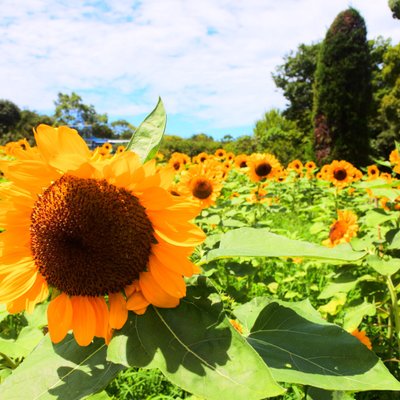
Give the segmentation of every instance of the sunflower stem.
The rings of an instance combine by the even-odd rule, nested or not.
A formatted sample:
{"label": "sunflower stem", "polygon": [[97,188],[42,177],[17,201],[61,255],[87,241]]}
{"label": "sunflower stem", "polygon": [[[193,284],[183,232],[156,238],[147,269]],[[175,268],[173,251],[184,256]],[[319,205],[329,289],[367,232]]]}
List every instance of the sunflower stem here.
{"label": "sunflower stem", "polygon": [[390,275],[387,278],[387,285],[390,293],[392,304],[391,311],[394,318],[394,329],[396,337],[398,350],[398,354],[400,354],[400,317],[399,310],[397,293]]}

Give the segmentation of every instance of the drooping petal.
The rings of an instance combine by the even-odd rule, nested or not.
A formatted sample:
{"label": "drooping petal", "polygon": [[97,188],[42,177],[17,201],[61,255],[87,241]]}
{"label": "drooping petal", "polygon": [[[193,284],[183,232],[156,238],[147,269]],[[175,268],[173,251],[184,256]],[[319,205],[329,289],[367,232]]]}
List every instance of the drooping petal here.
{"label": "drooping petal", "polygon": [[111,327],[115,329],[120,329],[125,323],[127,319],[128,315],[128,311],[126,307],[126,301],[124,297],[121,293],[109,293],[110,313],[110,317],[109,322]]}
{"label": "drooping petal", "polygon": [[180,298],[186,296],[186,286],[182,275],[172,271],[168,269],[154,256],[150,256],[148,268],[150,273],[158,284],[165,292],[174,297]]}
{"label": "drooping petal", "polygon": [[140,276],[139,282],[143,295],[149,303],[162,308],[171,308],[176,307],[179,303],[179,298],[170,295],[160,287],[150,272],[142,272]]}
{"label": "drooping petal", "polygon": [[135,291],[129,298],[127,302],[127,309],[133,311],[137,314],[141,315],[145,312],[147,308],[150,303],[147,300],[143,295],[141,291]]}
{"label": "drooping petal", "polygon": [[95,336],[100,337],[106,338],[108,336],[109,328],[109,311],[104,297],[88,297],[89,300],[93,308],[95,315],[96,319],[96,323]]}
{"label": "drooping petal", "polygon": [[51,301],[48,306],[47,311],[48,321],[48,325],[50,337],[53,343],[57,343],[63,340],[68,332],[72,328],[73,308],[69,296],[64,293],[62,293]]}
{"label": "drooping petal", "polygon": [[89,297],[83,296],[72,296],[71,299],[72,309],[73,307],[72,327],[74,336],[77,342],[81,346],[86,346],[90,344],[93,339],[95,335],[96,327],[96,317],[95,312],[91,303]]}

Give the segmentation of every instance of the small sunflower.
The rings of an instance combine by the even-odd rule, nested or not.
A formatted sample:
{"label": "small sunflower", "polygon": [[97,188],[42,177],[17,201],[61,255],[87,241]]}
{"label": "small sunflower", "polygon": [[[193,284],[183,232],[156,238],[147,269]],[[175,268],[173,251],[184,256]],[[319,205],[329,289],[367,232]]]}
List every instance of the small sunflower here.
{"label": "small sunflower", "polygon": [[304,166],[300,160],[296,159],[297,160],[294,160],[288,164],[287,169],[289,171],[295,171],[298,175],[302,175]]}
{"label": "small sunflower", "polygon": [[219,195],[222,188],[222,179],[223,171],[217,164],[210,161],[203,164],[193,166],[182,175],[181,180],[178,186],[178,193],[191,199],[197,202],[203,207],[208,207],[214,204]]}
{"label": "small sunflower", "polygon": [[187,158],[184,157],[184,154],[176,152],[172,154],[168,162],[168,165],[174,169],[176,173],[182,171],[187,163]]}
{"label": "small sunflower", "polygon": [[324,241],[323,240],[323,244],[329,247],[333,247],[339,244],[349,242],[354,237],[355,237],[358,231],[357,216],[352,211],[348,210],[338,210],[338,219],[334,221],[330,227],[329,238]]}
{"label": "small sunflower", "polygon": [[112,149],[112,144],[108,142],[106,142],[101,146],[102,148],[102,150],[103,148],[106,152],[111,153],[113,148]]}
{"label": "small sunflower", "polygon": [[205,153],[207,152],[202,152],[197,155],[198,156],[193,157],[193,162],[199,164],[204,163],[208,158],[209,160],[209,154]]}
{"label": "small sunflower", "polygon": [[359,172],[352,164],[348,162],[343,160],[339,161],[335,160],[328,166],[325,177],[329,181],[335,186],[339,188],[342,188],[348,185],[352,182],[359,179],[358,172]]}
{"label": "small sunflower", "polygon": [[355,337],[362,343],[370,350],[372,350],[372,344],[370,340],[367,336],[365,331],[360,331],[357,329],[356,329],[349,333]]}
{"label": "small sunflower", "polygon": [[187,259],[195,246],[204,240],[204,233],[190,222],[199,212],[199,208],[168,193],[167,189],[170,183],[163,172],[157,172],[154,160],[142,165],[138,156],[131,152],[125,152],[108,159],[93,156],[86,144],[76,131],[67,127],[54,128],[41,124],[35,132],[38,153],[27,152],[33,156],[13,161],[1,161],[0,166],[9,182],[0,186],[0,224],[5,230],[0,236],[0,303],[5,303],[9,312],[32,311],[36,304],[52,296],[47,310],[49,334],[54,343],[60,342],[71,329],[79,345],[87,346],[95,336],[102,337],[108,342],[114,329],[124,326],[129,309],[141,315],[150,303],[158,307],[175,307],[186,292],[183,276],[190,276],[199,270]]}
{"label": "small sunflower", "polygon": [[214,154],[217,159],[224,159],[226,156],[226,151],[223,149],[217,149]]}
{"label": "small sunflower", "polygon": [[248,166],[248,160],[249,156],[245,154],[241,154],[237,156],[236,156],[234,161],[236,168],[240,169],[245,168]]}
{"label": "small sunflower", "polygon": [[373,180],[379,178],[380,171],[376,165],[371,165],[367,167],[367,171],[368,177],[369,180]]}
{"label": "small sunflower", "polygon": [[119,145],[116,150],[116,152],[117,154],[122,153],[125,151],[125,146],[121,145]]}
{"label": "small sunflower", "polygon": [[255,153],[250,156],[248,163],[249,167],[249,174],[250,178],[253,182],[257,182],[272,178],[275,174],[277,170],[281,167],[279,162],[272,154],[268,154]]}

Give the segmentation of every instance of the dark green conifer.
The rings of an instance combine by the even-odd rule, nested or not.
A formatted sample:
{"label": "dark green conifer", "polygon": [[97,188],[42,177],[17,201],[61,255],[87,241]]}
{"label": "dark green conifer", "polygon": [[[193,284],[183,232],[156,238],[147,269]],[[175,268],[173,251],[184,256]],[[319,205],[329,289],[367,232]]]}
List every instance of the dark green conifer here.
{"label": "dark green conifer", "polygon": [[369,147],[369,138],[367,126],[367,119],[371,102],[371,67],[365,22],[357,10],[351,8],[338,14],[336,18],[328,30],[320,51],[315,77],[313,118],[314,124],[315,149],[317,158],[320,163],[328,162],[334,159],[344,159],[359,166],[368,163]]}

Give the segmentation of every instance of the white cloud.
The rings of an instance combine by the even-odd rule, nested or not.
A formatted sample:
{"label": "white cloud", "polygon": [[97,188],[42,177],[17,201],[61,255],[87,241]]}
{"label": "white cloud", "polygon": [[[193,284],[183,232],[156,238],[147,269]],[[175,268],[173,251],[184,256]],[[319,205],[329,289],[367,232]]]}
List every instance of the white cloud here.
{"label": "white cloud", "polygon": [[[158,95],[162,96],[170,116],[181,115],[204,121],[205,126],[219,128],[250,126],[270,107],[284,107],[285,100],[275,87],[270,74],[282,61],[282,57],[301,43],[309,43],[321,40],[336,15],[349,6],[348,0],[245,0],[232,2],[227,0],[181,0],[148,0],[141,2],[122,0],[95,1],[3,0],[0,21],[0,77],[1,97],[10,99],[21,106],[40,111],[51,111],[58,92],[68,93],[74,91],[82,95],[84,101],[95,105],[97,111],[120,116],[148,112],[154,105]],[[353,0],[350,5],[358,9],[365,18],[370,38],[380,35],[393,38],[394,44],[400,40],[400,23],[392,18],[386,0]]]}

